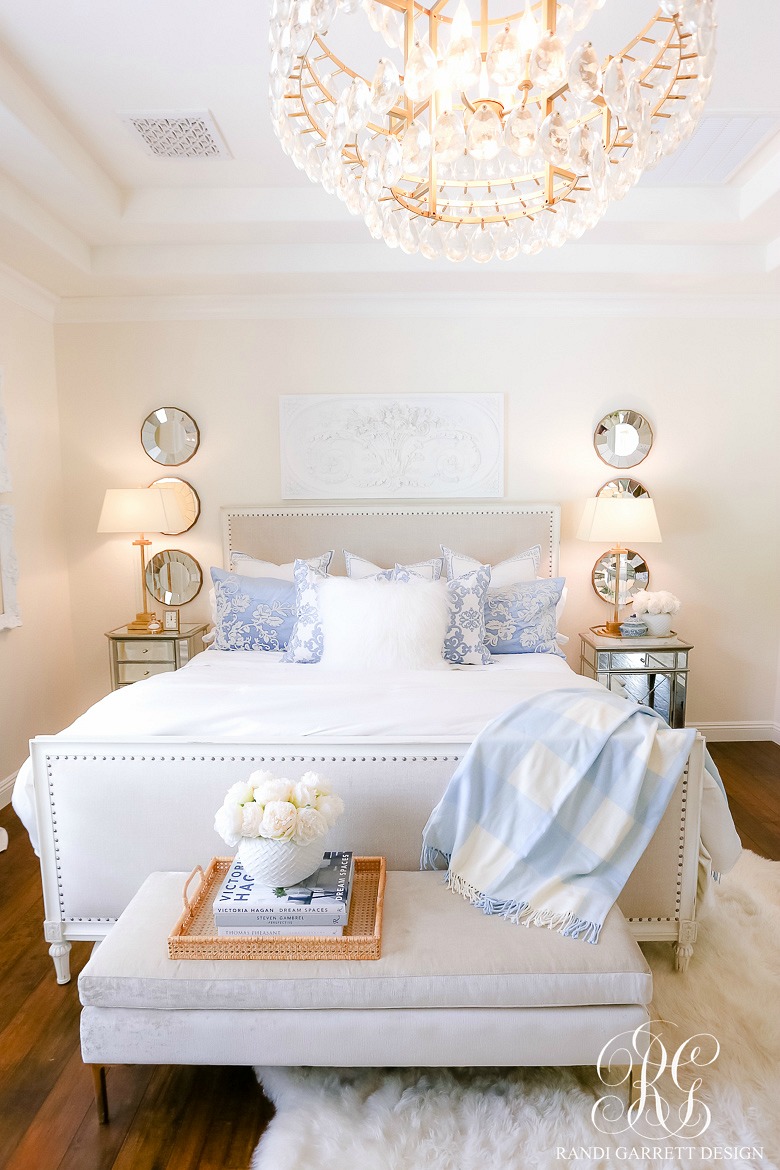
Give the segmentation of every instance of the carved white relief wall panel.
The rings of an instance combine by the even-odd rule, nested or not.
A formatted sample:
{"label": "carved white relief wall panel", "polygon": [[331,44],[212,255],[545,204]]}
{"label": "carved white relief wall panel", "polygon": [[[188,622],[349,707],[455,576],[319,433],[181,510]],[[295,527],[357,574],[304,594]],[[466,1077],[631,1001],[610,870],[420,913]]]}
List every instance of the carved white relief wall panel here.
{"label": "carved white relief wall panel", "polygon": [[325,500],[387,498],[501,498],[504,490],[504,457],[503,452],[504,394],[427,394],[423,395],[297,395],[280,397],[281,486],[283,499]]}

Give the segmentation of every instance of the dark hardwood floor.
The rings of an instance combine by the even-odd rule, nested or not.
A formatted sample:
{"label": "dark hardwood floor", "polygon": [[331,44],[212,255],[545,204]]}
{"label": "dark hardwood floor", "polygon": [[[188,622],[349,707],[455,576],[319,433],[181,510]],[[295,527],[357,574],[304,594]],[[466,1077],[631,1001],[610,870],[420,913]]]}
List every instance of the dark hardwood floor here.
{"label": "dark hardwood floor", "polygon": [[[79,1010],[76,976],[88,957],[90,944],[75,944],[72,951],[72,982],[66,986],[57,986],[41,928],[43,915],[37,862],[24,831],[9,806],[0,811],[0,823],[10,831],[9,851],[0,854],[0,1166],[7,1170],[226,1170],[246,1170],[255,1145],[274,1110],[261,1093],[250,1069],[122,1066],[108,1070],[111,1123],[106,1127],[97,1125],[90,1072],[81,1065],[78,1032]],[[768,858],[780,861],[780,746],[763,743],[712,744],[711,750],[729,794],[733,815],[746,847]]]}

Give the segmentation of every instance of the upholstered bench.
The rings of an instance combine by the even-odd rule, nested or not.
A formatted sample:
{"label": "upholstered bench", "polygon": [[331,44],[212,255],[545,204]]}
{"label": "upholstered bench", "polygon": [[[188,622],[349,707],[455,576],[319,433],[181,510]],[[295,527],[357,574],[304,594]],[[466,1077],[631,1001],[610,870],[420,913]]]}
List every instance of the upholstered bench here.
{"label": "upholstered bench", "polygon": [[111,1064],[318,1065],[331,1066],[536,1066],[594,1065],[611,1040],[648,1022],[652,975],[618,908],[611,911],[596,947],[546,930],[513,925],[498,917],[486,916],[444,887],[440,872],[390,872],[387,878],[381,960],[369,961],[169,960],[166,939],[180,912],[184,873],[151,874],[79,976],[82,1056],[93,1067],[101,1121],[107,1118],[104,1066]]}

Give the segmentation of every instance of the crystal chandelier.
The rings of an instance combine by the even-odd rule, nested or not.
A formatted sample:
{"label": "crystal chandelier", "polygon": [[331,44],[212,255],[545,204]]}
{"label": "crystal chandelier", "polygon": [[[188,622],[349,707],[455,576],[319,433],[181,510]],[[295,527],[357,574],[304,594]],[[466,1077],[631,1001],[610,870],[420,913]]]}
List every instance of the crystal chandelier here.
{"label": "crystal chandelier", "polygon": [[[622,198],[639,177],[692,133],[709,92],[715,53],[715,0],[666,0],[615,54],[601,61],[587,36],[587,23],[606,0],[527,0],[524,10],[512,10],[516,0],[367,0],[272,0],[270,26],[272,123],[284,150],[309,177],[343,200],[351,213],[362,215],[372,236],[410,254],[482,262],[558,246],[595,226],[613,200]],[[351,64],[336,46],[339,35],[355,51]]]}

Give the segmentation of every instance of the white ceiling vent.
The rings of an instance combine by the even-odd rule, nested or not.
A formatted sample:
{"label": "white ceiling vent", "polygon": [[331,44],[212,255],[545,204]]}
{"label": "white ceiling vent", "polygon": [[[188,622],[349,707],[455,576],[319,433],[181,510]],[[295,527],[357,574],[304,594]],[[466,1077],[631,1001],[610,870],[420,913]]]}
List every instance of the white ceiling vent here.
{"label": "white ceiling vent", "polygon": [[174,111],[147,111],[120,115],[123,119],[143,141],[149,153],[161,158],[189,158],[226,159],[232,156],[216,125],[210,112]]}
{"label": "white ceiling vent", "polygon": [[704,116],[690,140],[643,177],[643,186],[698,186],[721,185],[728,182],[779,127],[777,119],[771,116],[756,116],[748,115],[734,116],[713,114]]}

